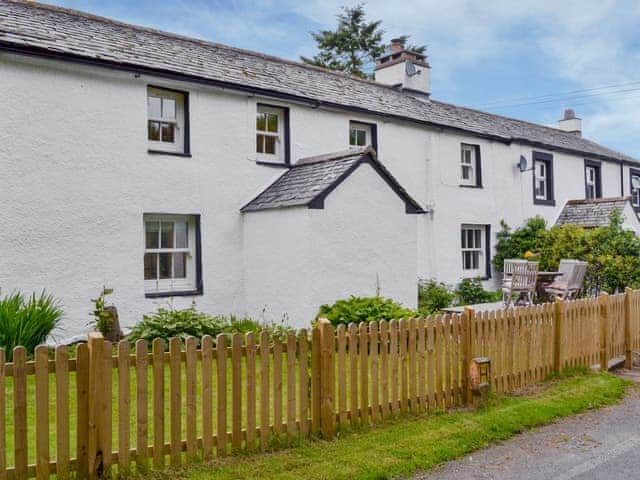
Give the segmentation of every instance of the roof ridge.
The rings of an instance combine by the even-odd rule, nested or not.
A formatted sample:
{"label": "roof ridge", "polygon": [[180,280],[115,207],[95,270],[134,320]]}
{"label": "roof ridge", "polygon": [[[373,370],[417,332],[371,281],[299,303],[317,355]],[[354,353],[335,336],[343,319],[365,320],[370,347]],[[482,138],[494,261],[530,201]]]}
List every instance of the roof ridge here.
{"label": "roof ridge", "polygon": [[197,43],[204,46],[212,47],[230,50],[263,59],[291,65],[323,73],[357,81],[370,85],[388,90],[399,91],[392,85],[384,84],[368,79],[318,66],[295,61],[274,55],[258,52],[200,38],[185,35],[127,22],[72,8],[48,4],[32,0],[3,0],[12,3],[32,7],[84,18],[108,24],[129,28],[183,41]]}
{"label": "roof ridge", "polygon": [[610,197],[590,199],[573,199],[567,200],[566,205],[583,205],[601,203],[621,203],[626,202],[631,200],[631,196],[619,196],[617,197]]}

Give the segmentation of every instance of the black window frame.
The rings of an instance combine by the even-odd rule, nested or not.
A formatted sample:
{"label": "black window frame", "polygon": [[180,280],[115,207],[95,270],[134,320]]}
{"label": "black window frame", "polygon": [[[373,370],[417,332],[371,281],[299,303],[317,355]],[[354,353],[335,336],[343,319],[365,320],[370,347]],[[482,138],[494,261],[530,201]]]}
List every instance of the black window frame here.
{"label": "black window frame", "polygon": [[[283,111],[284,130],[283,134],[284,152],[284,162],[275,162],[264,160],[256,160],[256,164],[275,167],[288,168],[291,166],[290,128],[290,108],[286,106],[261,102],[256,103],[256,116],[260,107],[279,109]],[[254,131],[253,139],[254,150],[255,152],[255,146],[256,140],[255,133]],[[254,117],[253,126],[254,130],[255,130],[255,119]]]}
{"label": "black window frame", "polygon": [[371,147],[379,157],[378,146],[377,124],[369,122],[362,121],[355,119],[351,119],[349,122],[349,129],[347,137],[347,141],[350,147],[351,147],[350,143],[349,143],[351,127],[353,123],[354,124],[366,126],[371,129]]}
{"label": "black window frame", "polygon": [[587,167],[594,168],[596,172],[596,190],[594,199],[602,198],[602,166],[601,162],[587,159],[584,159],[584,173],[585,195],[585,199],[589,199],[587,195]]}
{"label": "black window frame", "polygon": [[634,205],[633,192],[633,188],[632,177],[635,176],[640,177],[640,169],[633,168],[629,168],[629,194],[631,198],[631,202],[632,206],[636,212],[640,212],[640,205],[637,205],[639,206]]}
{"label": "black window frame", "polygon": [[[460,145],[460,153],[462,153],[462,149],[466,146],[471,147],[475,150],[475,163],[476,179],[475,184],[460,184],[459,186],[463,188],[483,188],[482,177],[482,168],[481,153],[481,149],[479,144],[473,144],[462,142]],[[458,164],[460,167],[460,162]]]}
{"label": "black window frame", "polygon": [[[193,217],[195,222],[195,257],[194,262],[196,271],[195,272],[195,288],[191,290],[180,291],[154,292],[145,292],[145,298],[163,298],[189,296],[199,296],[203,295],[202,254],[201,229],[201,214],[185,214],[186,216]],[[143,215],[175,215],[175,213],[146,213]],[[143,222],[143,229],[144,227],[144,220]]]}
{"label": "black window frame", "polygon": [[148,149],[147,152],[154,155],[165,155],[183,157],[192,157],[190,146],[190,119],[189,96],[189,92],[182,90],[170,88],[163,86],[151,84],[148,84],[146,92],[148,97],[148,89],[151,88],[170,92],[182,95],[184,99],[184,137],[183,146],[184,144],[183,152],[174,152],[157,149]]}
{"label": "black window frame", "polygon": [[[532,174],[532,193],[533,201],[534,205],[552,206],[556,205],[555,199],[553,159],[553,155],[546,152],[532,151],[532,158],[533,167]],[[536,162],[543,162],[546,164],[547,174],[547,199],[540,199],[536,197]]]}

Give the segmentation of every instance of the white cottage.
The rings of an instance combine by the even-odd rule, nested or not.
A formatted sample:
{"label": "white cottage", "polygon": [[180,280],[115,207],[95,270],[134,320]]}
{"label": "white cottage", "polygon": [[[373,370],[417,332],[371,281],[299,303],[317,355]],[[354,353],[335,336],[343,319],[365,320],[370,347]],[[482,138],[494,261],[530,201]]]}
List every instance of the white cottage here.
{"label": "white cottage", "polygon": [[0,286],[4,292],[46,289],[62,300],[66,313],[62,338],[86,331],[91,298],[105,285],[115,288],[115,301],[126,326],[160,305],[187,306],[193,301],[207,312],[245,314],[268,320],[286,316],[293,325],[306,326],[320,304],[350,295],[373,295],[376,291],[415,307],[417,279],[433,277],[453,284],[464,277],[491,278],[492,240],[502,218],[514,227],[528,217],[542,214],[551,224],[569,199],[631,196],[633,209],[640,207],[640,161],[582,138],[580,120],[569,110],[556,129],[439,102],[431,96],[430,67],[425,56],[408,51],[397,40],[376,63],[377,83],[257,53],[127,24],[71,10],[30,2],[0,0],[0,160],[5,181],[0,192]]}

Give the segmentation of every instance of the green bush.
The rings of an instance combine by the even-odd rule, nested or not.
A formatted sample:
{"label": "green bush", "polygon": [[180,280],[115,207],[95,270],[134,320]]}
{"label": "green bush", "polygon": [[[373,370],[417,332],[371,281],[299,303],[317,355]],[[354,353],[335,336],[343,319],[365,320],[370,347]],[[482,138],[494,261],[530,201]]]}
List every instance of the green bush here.
{"label": "green bush", "polygon": [[527,220],[525,225],[513,231],[503,220],[500,222],[501,228],[496,235],[497,240],[495,250],[495,254],[492,261],[496,271],[503,272],[504,259],[523,259],[526,252],[540,252],[547,243],[547,226],[546,221],[541,217],[537,216]]}
{"label": "green bush", "polygon": [[442,282],[438,282],[432,278],[428,280],[420,280],[418,284],[418,308],[420,313],[424,315],[432,314],[445,308],[451,306],[456,296],[446,284]]}
{"label": "green bush", "polygon": [[134,327],[128,336],[128,340],[133,343],[140,339],[152,342],[156,337],[165,340],[165,348],[170,338],[178,338],[182,341],[191,336],[197,338],[199,342],[203,336],[209,335],[215,338],[220,334],[226,334],[254,332],[259,335],[263,331],[267,331],[270,338],[282,339],[293,329],[284,323],[277,323],[263,324],[249,318],[239,318],[232,315],[228,316],[210,315],[199,311],[193,305],[186,309],[177,310],[160,308],[155,313],[143,315],[143,320]]}
{"label": "green bush", "polygon": [[4,349],[7,362],[13,360],[13,348],[17,346],[24,346],[29,354],[33,354],[35,347],[45,342],[48,336],[60,323],[63,313],[56,299],[52,296],[43,292],[37,297],[35,293],[26,299],[21,293],[14,293],[0,299],[0,348]]}
{"label": "green bush", "polygon": [[455,293],[458,305],[466,305],[495,302],[498,301],[502,298],[502,293],[499,291],[489,291],[484,289],[482,282],[479,278],[464,278],[458,285]]}
{"label": "green bush", "polygon": [[417,312],[405,308],[401,305],[393,300],[380,297],[360,297],[352,296],[348,299],[338,300],[332,305],[322,305],[319,310],[318,317],[322,317],[326,318],[334,325],[376,321],[385,319],[386,320],[415,317]]}

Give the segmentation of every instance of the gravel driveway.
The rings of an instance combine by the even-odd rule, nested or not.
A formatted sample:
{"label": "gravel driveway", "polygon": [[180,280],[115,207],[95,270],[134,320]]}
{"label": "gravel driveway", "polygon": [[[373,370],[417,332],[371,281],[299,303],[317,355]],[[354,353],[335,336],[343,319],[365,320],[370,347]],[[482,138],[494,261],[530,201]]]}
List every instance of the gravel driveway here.
{"label": "gravel driveway", "polygon": [[[630,389],[624,400],[617,405],[559,420],[558,422],[517,436],[506,442],[492,446],[447,464],[428,473],[417,474],[412,480],[463,480],[468,479],[481,480],[498,479],[539,480],[635,479],[640,478],[640,389]],[[640,383],[640,370],[619,372],[621,375]]]}

